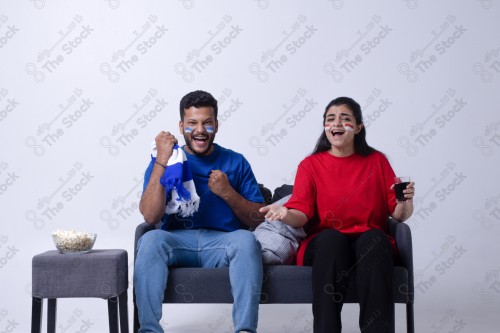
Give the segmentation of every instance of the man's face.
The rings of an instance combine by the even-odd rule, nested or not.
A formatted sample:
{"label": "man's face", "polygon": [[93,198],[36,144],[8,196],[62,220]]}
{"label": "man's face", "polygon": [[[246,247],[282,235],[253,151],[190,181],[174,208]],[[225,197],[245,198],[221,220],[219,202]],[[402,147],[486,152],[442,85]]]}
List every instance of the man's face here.
{"label": "man's face", "polygon": [[213,142],[218,129],[218,123],[215,117],[213,107],[204,107],[196,108],[194,106],[184,110],[184,121],[179,121],[179,127],[181,134],[183,134],[186,144],[188,152],[195,155],[204,156],[208,155],[212,152]]}

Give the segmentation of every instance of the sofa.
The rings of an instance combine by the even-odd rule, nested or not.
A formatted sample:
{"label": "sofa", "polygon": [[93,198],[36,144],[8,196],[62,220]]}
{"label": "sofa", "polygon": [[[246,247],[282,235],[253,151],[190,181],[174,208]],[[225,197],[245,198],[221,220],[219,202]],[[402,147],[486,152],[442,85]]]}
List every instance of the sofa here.
{"label": "sofa", "polygon": [[[164,303],[233,303],[229,278],[229,268],[190,268],[172,267],[169,271],[169,277],[164,296]],[[312,302],[312,296],[311,267],[307,267],[291,265],[265,265],[261,296],[260,300],[261,304],[303,304]],[[408,333],[414,333],[414,290],[412,244],[411,231],[407,224],[398,222],[389,217],[389,228],[388,233],[394,237],[398,245],[399,255],[393,270],[393,287],[394,303],[406,304],[406,320]],[[277,188],[271,197],[269,190],[260,185],[266,203],[274,202],[291,192],[293,186],[287,185]],[[141,236],[157,227],[144,222],[138,225],[136,229],[134,244],[134,261],[138,241]],[[357,303],[358,299],[355,290],[349,290],[346,296],[345,303]],[[139,326],[134,292],[134,333],[138,332]]]}

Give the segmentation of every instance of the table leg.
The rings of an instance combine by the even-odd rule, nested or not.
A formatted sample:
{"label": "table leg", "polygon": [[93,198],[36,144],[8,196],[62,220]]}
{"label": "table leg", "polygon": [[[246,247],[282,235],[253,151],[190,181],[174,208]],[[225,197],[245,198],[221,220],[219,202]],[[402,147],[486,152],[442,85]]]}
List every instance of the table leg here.
{"label": "table leg", "polygon": [[109,325],[109,329],[110,333],[119,333],[118,328],[118,299],[119,298],[115,297],[113,298],[109,298],[108,301],[108,309]]}
{"label": "table leg", "polygon": [[57,299],[53,298],[49,298],[51,299],[48,299],[48,310],[47,329],[47,333],[55,333],[56,331],[56,319],[57,303]]}
{"label": "table leg", "polygon": [[120,327],[121,333],[129,333],[128,324],[128,317],[127,300],[128,296],[127,294],[127,290],[125,290],[119,297],[119,309]]}
{"label": "table leg", "polygon": [[36,297],[32,297],[32,316],[31,329],[31,333],[40,333],[41,331],[42,320],[43,306],[43,299],[41,298]]}

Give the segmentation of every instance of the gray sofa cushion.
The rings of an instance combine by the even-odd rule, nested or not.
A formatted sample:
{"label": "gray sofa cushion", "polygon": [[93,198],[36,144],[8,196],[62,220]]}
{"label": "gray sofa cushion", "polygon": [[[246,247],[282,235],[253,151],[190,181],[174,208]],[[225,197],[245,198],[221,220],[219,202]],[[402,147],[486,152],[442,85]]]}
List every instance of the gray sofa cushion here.
{"label": "gray sofa cushion", "polygon": [[[273,264],[277,265],[282,264],[294,264],[297,250],[301,240],[305,238],[306,234],[302,228],[295,228],[283,223],[280,221],[270,222],[265,219],[254,231],[255,238],[260,242],[262,249],[263,264]],[[288,201],[291,195],[288,195],[273,204],[281,206]]]}
{"label": "gray sofa cushion", "polygon": [[[233,303],[229,278],[228,268],[217,268],[213,269],[199,268],[176,268],[170,270],[167,287],[164,297],[164,302],[171,303]],[[269,303],[291,304],[312,303],[311,267],[286,265],[265,265],[264,270],[262,292],[260,301],[264,304]],[[393,274],[394,302],[399,303],[407,303],[411,296],[408,292],[408,272],[405,267],[395,266]],[[358,299],[355,288],[351,285],[346,296],[345,303],[355,303]]]}

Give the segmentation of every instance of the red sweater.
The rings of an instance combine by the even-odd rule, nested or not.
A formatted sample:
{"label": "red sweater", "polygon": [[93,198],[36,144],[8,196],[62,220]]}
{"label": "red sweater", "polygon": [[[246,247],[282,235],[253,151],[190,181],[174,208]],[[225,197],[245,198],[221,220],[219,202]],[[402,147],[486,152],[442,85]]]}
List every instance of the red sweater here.
{"label": "red sweater", "polygon": [[[297,265],[303,265],[304,252],[310,240],[322,230],[330,228],[334,228],[346,234],[358,234],[373,228],[380,229],[387,232],[387,216],[394,211],[396,205],[395,192],[389,188],[394,182],[394,172],[385,156],[378,152],[373,153],[366,157],[356,154],[346,157],[336,157],[327,152],[323,152],[306,157],[299,165],[295,180],[292,196],[285,206],[290,209],[295,209],[304,213],[309,220],[305,227],[307,238],[300,244],[297,256]],[[389,237],[392,243],[395,249],[395,241]]]}

